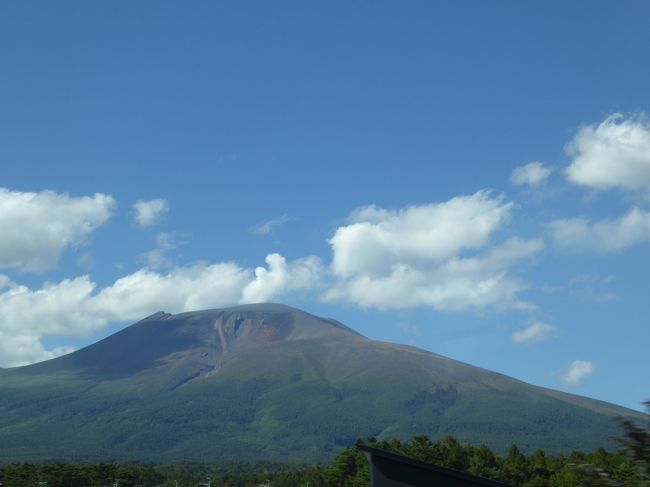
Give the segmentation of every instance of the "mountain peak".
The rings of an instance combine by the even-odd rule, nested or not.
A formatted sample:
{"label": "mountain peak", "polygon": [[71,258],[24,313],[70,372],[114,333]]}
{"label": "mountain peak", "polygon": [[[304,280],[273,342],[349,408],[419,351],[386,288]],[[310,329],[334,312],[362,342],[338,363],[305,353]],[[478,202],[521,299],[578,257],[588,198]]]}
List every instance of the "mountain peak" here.
{"label": "mountain peak", "polygon": [[270,346],[277,342],[303,340],[357,340],[366,338],[335,320],[318,317],[286,305],[274,303],[258,303],[219,309],[212,309],[174,314],[159,311],[92,345],[64,356],[37,364],[16,369],[39,373],[47,371],[82,370],[89,374],[108,379],[132,376],[151,369],[174,368],[179,381],[188,382],[177,373],[181,370],[194,380],[216,372],[231,355],[250,348]]}
{"label": "mountain peak", "polygon": [[162,319],[166,317],[172,316],[174,316],[170,314],[163,311],[159,311],[157,312],[152,314],[140,320],[139,322],[149,321],[154,320],[158,320]]}

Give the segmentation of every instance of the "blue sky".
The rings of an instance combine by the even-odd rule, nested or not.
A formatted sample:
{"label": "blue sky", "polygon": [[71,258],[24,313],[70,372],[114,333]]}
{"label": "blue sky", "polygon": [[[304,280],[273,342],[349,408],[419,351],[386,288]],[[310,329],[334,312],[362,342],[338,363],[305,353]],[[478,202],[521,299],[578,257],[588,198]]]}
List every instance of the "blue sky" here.
{"label": "blue sky", "polygon": [[647,2],[352,2],[20,2],[0,5],[0,345],[0,367],[45,359],[83,346],[158,310],[173,312],[267,300],[287,303],[314,313],[334,317],[373,338],[411,344],[530,382],[638,408],[650,395],[645,378],[650,374],[647,279],[650,263],[650,73]]}

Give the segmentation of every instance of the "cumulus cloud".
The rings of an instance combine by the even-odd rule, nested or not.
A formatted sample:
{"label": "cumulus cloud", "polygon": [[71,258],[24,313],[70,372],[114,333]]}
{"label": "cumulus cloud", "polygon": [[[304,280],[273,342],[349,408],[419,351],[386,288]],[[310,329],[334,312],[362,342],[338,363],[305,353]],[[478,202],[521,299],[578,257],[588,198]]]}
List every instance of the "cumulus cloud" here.
{"label": "cumulus cloud", "polygon": [[566,387],[574,387],[579,385],[586,379],[594,373],[595,367],[592,362],[581,360],[575,360],[570,364],[568,368],[561,377],[562,384]]}
{"label": "cumulus cloud", "polygon": [[610,116],[598,125],[589,125],[582,127],[567,147],[567,153],[573,158],[565,173],[571,182],[597,189],[606,189],[619,188],[627,190],[637,190],[650,191],[650,125],[646,119],[640,117],[634,118],[626,118],[617,113]]}
{"label": "cumulus cloud", "polygon": [[269,235],[273,233],[276,228],[290,221],[289,215],[284,214],[278,217],[261,223],[251,228],[250,232],[256,235]]}
{"label": "cumulus cloud", "polygon": [[248,303],[266,302],[270,300],[281,292],[305,289],[312,289],[319,286],[322,273],[322,266],[320,260],[315,257],[309,257],[289,262],[281,255],[276,253],[267,255],[266,262],[269,268],[259,267],[255,268],[255,278],[243,289],[241,302]]}
{"label": "cumulus cloud", "polygon": [[134,215],[134,220],[137,226],[142,227],[140,228],[150,227],[156,224],[169,210],[167,199],[157,198],[156,199],[146,200],[139,200],[133,205]]}
{"label": "cumulus cloud", "polygon": [[273,299],[286,292],[310,288],[318,283],[319,261],[313,257],[289,262],[277,253],[266,257],[269,268],[247,269],[230,262],[176,267],[165,273],[141,269],[116,281],[111,285],[100,289],[87,275],[46,285],[35,290],[17,284],[7,279],[2,280],[4,291],[0,293],[0,331],[6,339],[5,343],[21,343],[25,350],[19,353],[0,349],[0,365],[4,366],[52,357],[62,350],[44,350],[40,342],[42,336],[84,336],[101,329],[109,322],[134,321],[161,309],[172,313]]}
{"label": "cumulus cloud", "polygon": [[589,250],[599,252],[615,252],[620,251],[627,247],[650,241],[650,213],[633,207],[629,212],[617,219],[611,220],[602,220],[591,222],[583,218],[563,219],[553,221],[549,223],[548,227],[551,237],[559,247],[570,250]]}
{"label": "cumulus cloud", "polygon": [[541,322],[537,322],[521,330],[515,332],[512,336],[512,341],[516,343],[533,343],[547,340],[553,337],[557,329],[555,326]]}
{"label": "cumulus cloud", "polygon": [[541,162],[536,161],[514,169],[511,175],[511,184],[518,186],[525,185],[533,187],[534,186],[540,186],[546,182],[552,171],[551,169],[547,167]]}
{"label": "cumulus cloud", "polygon": [[502,307],[526,308],[530,305],[517,297],[526,286],[510,274],[511,265],[531,257],[543,248],[543,241],[512,239],[488,249],[481,254],[468,256],[463,253],[486,248],[491,237],[507,220],[512,204],[491,196],[488,191],[480,191],[472,195],[456,197],[446,202],[421,206],[414,206],[395,211],[382,209],[374,206],[365,207],[354,212],[349,225],[338,228],[330,241],[333,251],[332,269],[337,279],[325,294],[325,300],[347,301],[363,307],[375,307],[381,309],[394,309],[427,306],[442,310],[460,310],[469,308]]}
{"label": "cumulus cloud", "polygon": [[454,257],[433,265],[415,267],[405,263],[397,263],[386,275],[375,275],[368,273],[360,273],[347,279],[338,281],[326,292],[325,299],[332,301],[347,301],[365,308],[392,309],[427,307],[448,311],[459,311],[471,308],[501,308],[532,309],[533,305],[519,299],[519,294],[526,289],[526,284],[509,274],[509,268],[519,261],[531,258],[543,248],[543,242],[539,240],[525,241],[514,239],[492,249],[485,256],[464,258]]}
{"label": "cumulus cloud", "polygon": [[485,245],[494,231],[500,227],[507,218],[512,204],[503,202],[501,198],[493,198],[488,191],[480,191],[470,196],[459,196],[442,203],[408,207],[398,211],[381,209],[375,206],[362,207],[353,213],[351,224],[338,228],[330,241],[334,253],[332,267],[335,273],[343,277],[348,277],[360,274],[372,276],[385,276],[397,265],[404,264],[416,267],[422,264],[441,262],[456,255],[463,250],[476,249]]}
{"label": "cumulus cloud", "polygon": [[40,271],[53,267],[66,247],[83,244],[94,230],[103,224],[110,218],[115,203],[111,196],[98,193],[93,196],[75,197],[50,191],[43,191],[38,193],[13,191],[0,187],[0,226],[2,233],[0,240],[0,268],[20,268],[30,271]]}

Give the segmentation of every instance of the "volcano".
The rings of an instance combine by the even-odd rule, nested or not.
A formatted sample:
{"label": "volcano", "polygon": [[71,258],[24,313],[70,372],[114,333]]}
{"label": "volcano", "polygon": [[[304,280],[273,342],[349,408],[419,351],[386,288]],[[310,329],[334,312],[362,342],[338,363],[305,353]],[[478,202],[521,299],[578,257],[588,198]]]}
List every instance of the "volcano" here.
{"label": "volcano", "polygon": [[453,435],[463,442],[482,443],[504,452],[514,443],[527,452],[539,448],[555,453],[615,446],[610,439],[618,434],[614,416],[641,419],[641,413],[604,402],[539,387],[410,346],[371,340],[333,319],[321,318],[280,304],[259,304],[176,314],[156,313],[91,346],[52,360],[28,366],[0,370],[0,458],[5,461],[54,459],[128,459],[166,461],[278,460],[292,462],[325,461],[358,438],[375,437],[381,439]]}

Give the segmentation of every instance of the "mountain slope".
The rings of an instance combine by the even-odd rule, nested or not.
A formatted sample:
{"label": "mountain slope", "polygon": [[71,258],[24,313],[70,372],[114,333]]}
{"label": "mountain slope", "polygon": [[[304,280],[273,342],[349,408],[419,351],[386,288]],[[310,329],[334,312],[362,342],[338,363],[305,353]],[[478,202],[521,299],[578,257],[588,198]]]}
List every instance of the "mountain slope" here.
{"label": "mountain slope", "polygon": [[612,416],[640,417],[638,413],[610,404],[537,387],[412,347],[370,340],[334,320],[322,319],[283,305],[264,304],[170,315],[159,312],[93,345],[63,357],[29,366],[0,371],[0,459],[71,458],[132,458],[158,460],[271,459],[297,461],[326,459],[358,437],[376,436],[382,438],[453,434],[463,441],[482,442],[503,451],[514,442],[528,450],[540,447],[553,452],[609,446],[617,431]]}

